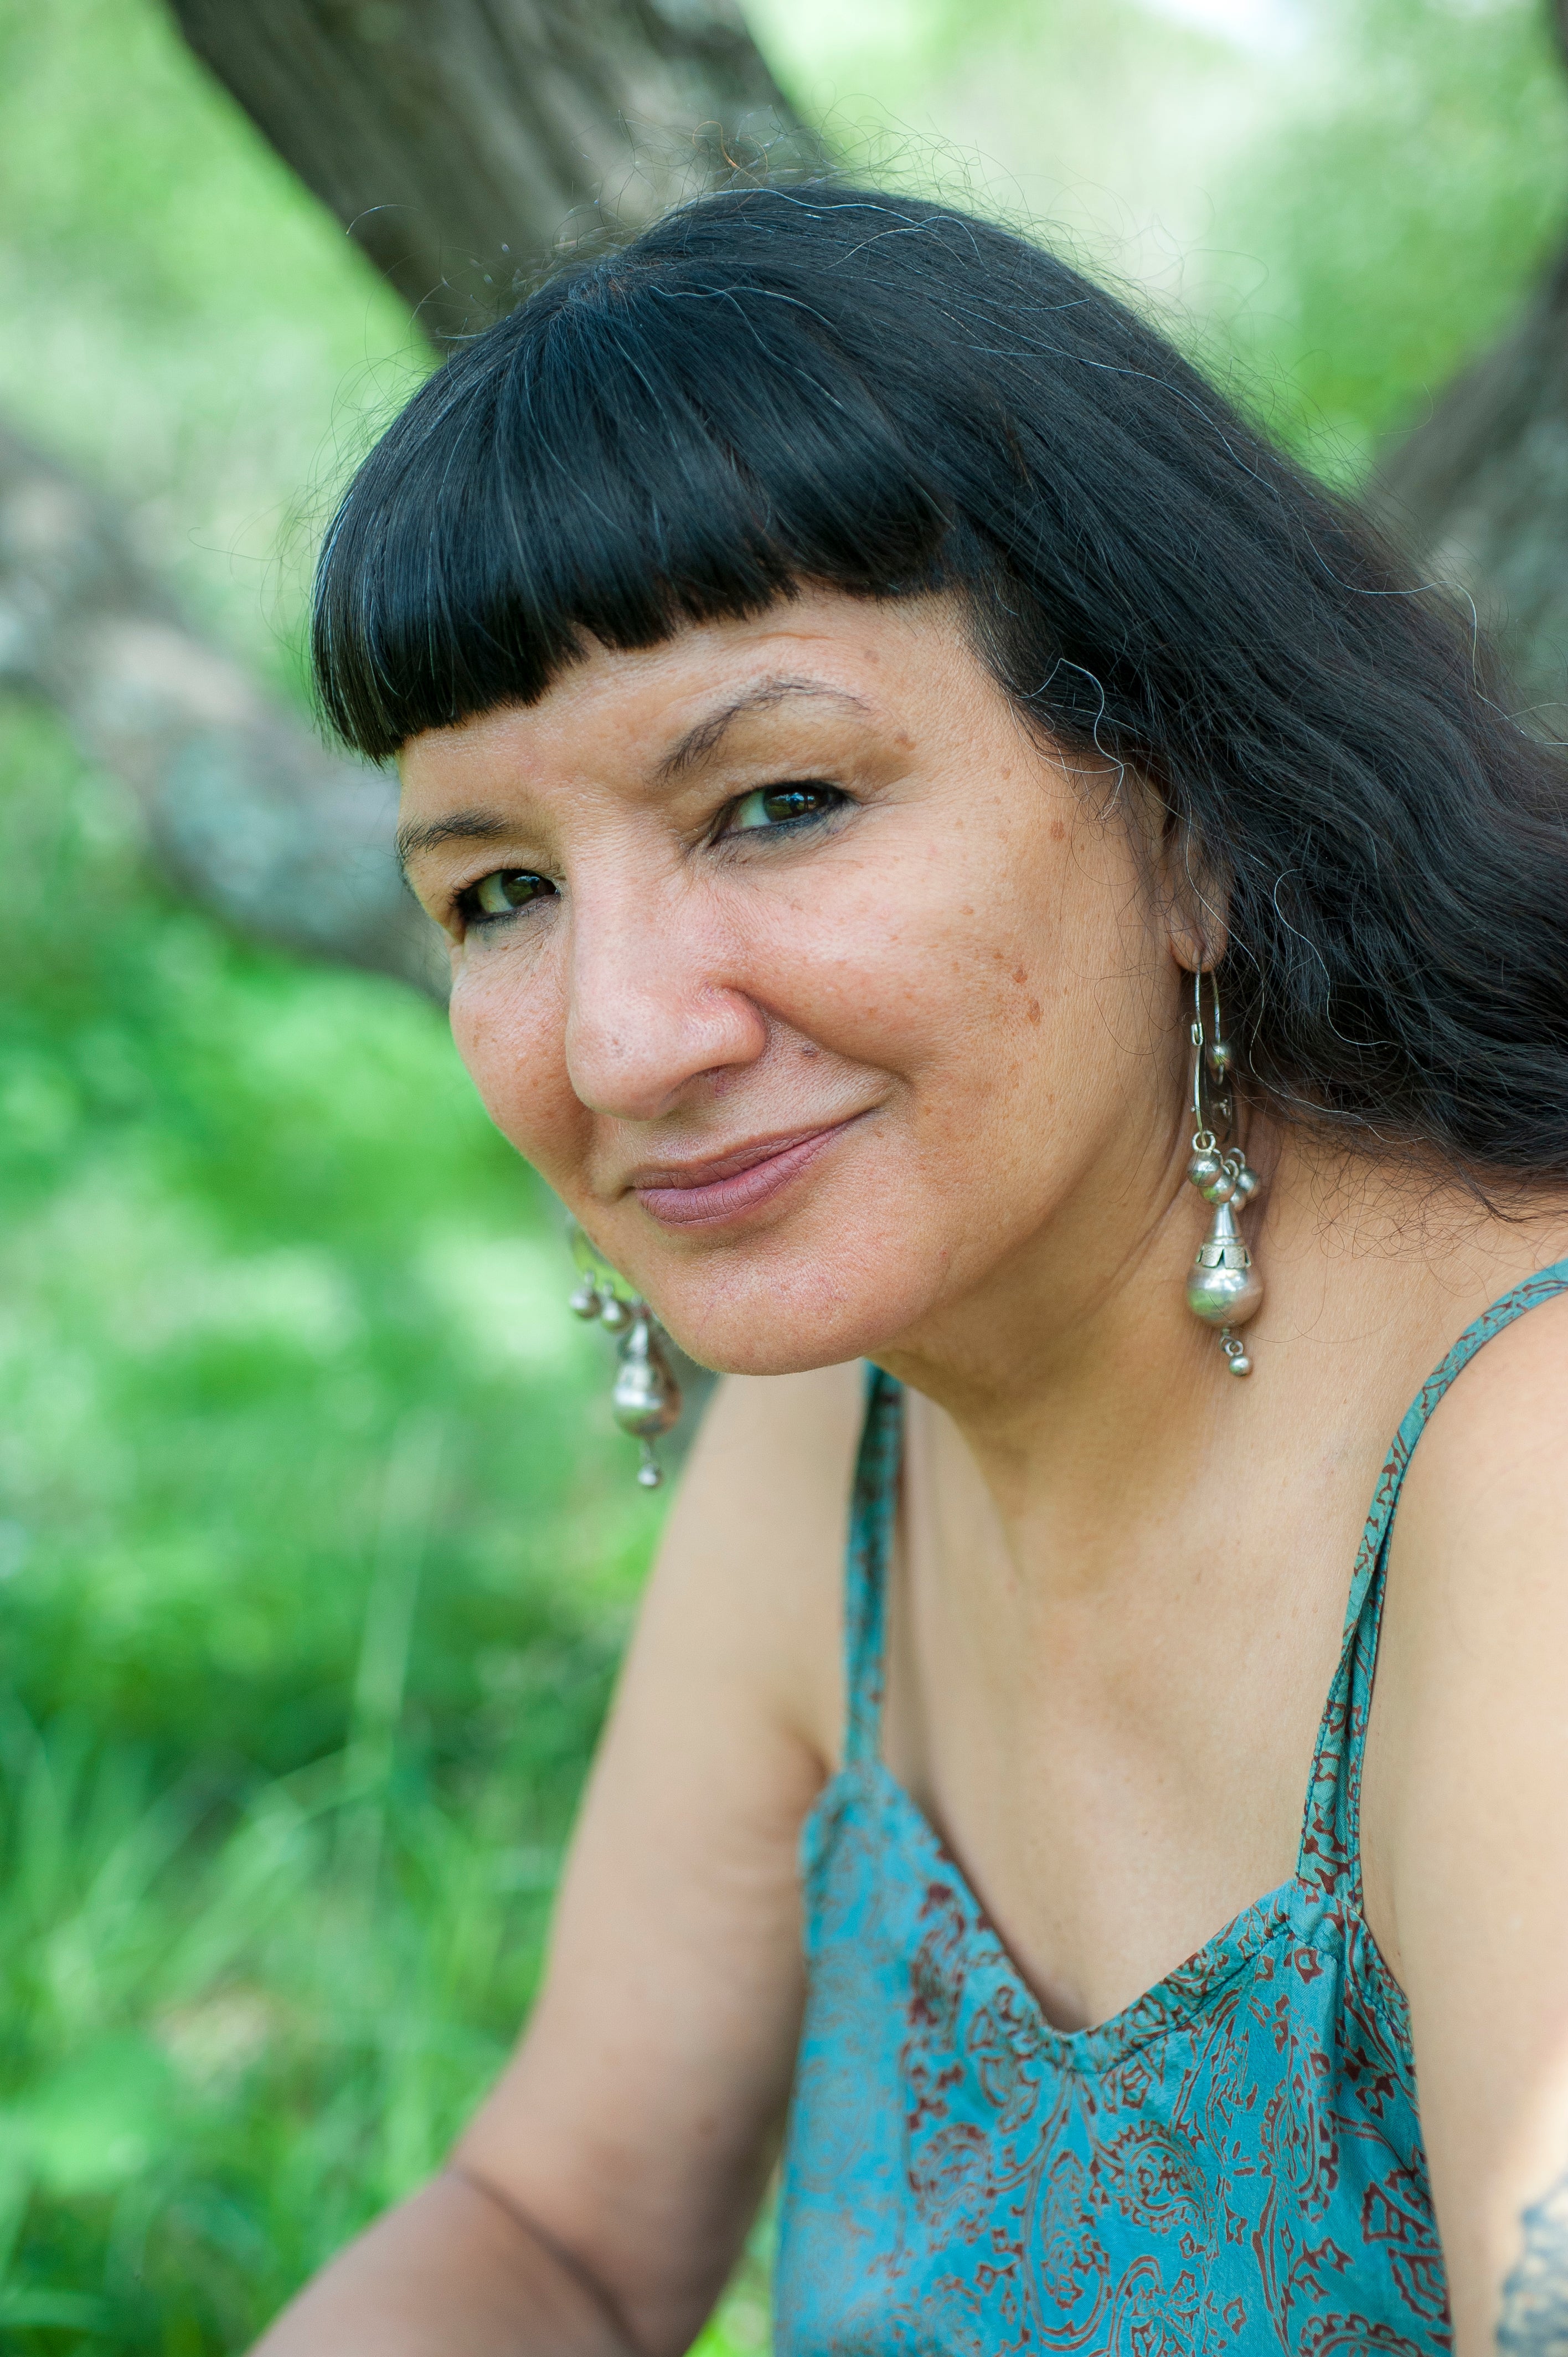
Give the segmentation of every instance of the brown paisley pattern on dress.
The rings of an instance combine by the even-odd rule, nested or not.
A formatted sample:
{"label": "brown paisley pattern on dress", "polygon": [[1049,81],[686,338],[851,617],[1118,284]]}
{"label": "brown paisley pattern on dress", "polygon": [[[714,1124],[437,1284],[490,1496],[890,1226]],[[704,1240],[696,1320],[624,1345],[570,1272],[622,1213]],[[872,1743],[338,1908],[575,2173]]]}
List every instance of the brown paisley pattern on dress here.
{"label": "brown paisley pattern on dress", "polygon": [[1360,1768],[1390,1531],[1404,1470],[1427,1416],[1472,1353],[1517,1315],[1568,1287],[1567,1263],[1515,1289],[1466,1331],[1405,1416],[1379,1483],[1351,1582],[1344,1648],[1315,1749],[1297,1871],[1110,2023],[1070,2034],[1049,2026],[951,1857],[878,1757],[884,1580],[897,1491],[901,1420],[898,1387],[874,1372],[856,1481],[847,1595],[851,1714],[845,1764],[808,1821],[802,1842],[810,1992],[789,2127],[776,2298],[779,2357],[1008,2357],[1016,2351],[1089,2356],[1430,2357],[1451,2347],[1444,2280],[1422,2141],[1407,2007],[1362,1920],[1359,1837]]}

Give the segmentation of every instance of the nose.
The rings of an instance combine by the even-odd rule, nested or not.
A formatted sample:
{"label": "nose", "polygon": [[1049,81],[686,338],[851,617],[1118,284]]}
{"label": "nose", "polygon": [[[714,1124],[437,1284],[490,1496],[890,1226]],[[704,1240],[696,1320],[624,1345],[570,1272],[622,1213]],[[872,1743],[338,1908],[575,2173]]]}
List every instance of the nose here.
{"label": "nose", "polygon": [[763,1054],[768,1039],[768,1018],[737,977],[738,946],[702,893],[675,879],[600,875],[572,894],[569,988],[565,1043],[568,1073],[577,1099],[594,1112],[627,1121],[654,1121],[676,1109],[703,1079],[750,1064]]}

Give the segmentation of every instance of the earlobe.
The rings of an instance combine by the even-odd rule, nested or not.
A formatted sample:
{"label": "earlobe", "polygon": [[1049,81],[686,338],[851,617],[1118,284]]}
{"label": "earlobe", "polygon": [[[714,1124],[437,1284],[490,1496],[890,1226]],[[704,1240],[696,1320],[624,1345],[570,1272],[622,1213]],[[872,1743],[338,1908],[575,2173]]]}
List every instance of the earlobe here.
{"label": "earlobe", "polygon": [[1171,909],[1164,912],[1167,946],[1174,963],[1186,974],[1214,971],[1223,960],[1229,945],[1229,935],[1223,902],[1218,908],[1210,906],[1197,913]]}
{"label": "earlobe", "polygon": [[1229,946],[1230,880],[1219,863],[1208,855],[1189,823],[1165,809],[1155,855],[1155,903],[1174,963],[1187,973],[1212,972],[1221,963]]}
{"label": "earlobe", "polygon": [[1210,855],[1189,819],[1172,808],[1165,793],[1145,775],[1129,770],[1124,773],[1126,821],[1145,862],[1155,919],[1173,963],[1186,974],[1218,968],[1229,946],[1230,877],[1224,861]]}

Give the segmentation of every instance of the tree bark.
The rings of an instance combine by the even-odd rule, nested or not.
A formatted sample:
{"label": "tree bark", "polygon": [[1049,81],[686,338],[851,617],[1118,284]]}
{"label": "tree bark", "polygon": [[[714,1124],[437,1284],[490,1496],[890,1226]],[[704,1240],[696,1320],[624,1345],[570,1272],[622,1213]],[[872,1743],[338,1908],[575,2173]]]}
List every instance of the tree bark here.
{"label": "tree bark", "polygon": [[[798,126],[731,0],[172,0],[185,36],[307,185],[337,213],[441,344],[501,311],[562,239],[610,215],[633,224],[688,189],[793,154]],[[62,468],[0,424],[0,682],[54,702],[86,750],[129,785],[145,813],[155,854],[192,897],[242,930],[293,949],[443,987],[433,931],[403,888],[390,848],[396,788],[383,773],[326,752],[304,721],[260,694],[240,665],[193,630],[134,554],[108,507]]]}
{"label": "tree bark", "polygon": [[1479,620],[1500,644],[1516,693],[1533,726],[1552,737],[1568,734],[1568,261],[1559,260],[1516,328],[1442,394],[1430,416],[1381,462],[1372,490],[1373,503],[1420,563],[1474,598]]}
{"label": "tree bark", "polygon": [[495,317],[560,241],[607,216],[633,227],[675,199],[741,169],[793,159],[801,145],[794,116],[731,0],[170,0],[184,36],[281,154],[404,296],[435,341],[443,344]]}
{"label": "tree bark", "polygon": [[0,424],[0,685],[24,689],[55,705],[81,748],[129,787],[143,812],[155,854],[175,881],[235,927],[302,952],[384,971],[436,992],[443,987],[434,929],[405,889],[391,845],[397,788],[382,770],[328,753],[302,719],[261,694],[241,664],[197,634],[135,556],[111,511],[59,465]]}
{"label": "tree bark", "polygon": [[[1370,501],[1421,563],[1475,599],[1478,619],[1500,645],[1525,717],[1545,736],[1568,737],[1568,254],[1567,250],[1553,262],[1517,325],[1439,396],[1430,416],[1380,460],[1369,490]],[[1568,0],[1549,0],[1559,50],[1568,63]]]}

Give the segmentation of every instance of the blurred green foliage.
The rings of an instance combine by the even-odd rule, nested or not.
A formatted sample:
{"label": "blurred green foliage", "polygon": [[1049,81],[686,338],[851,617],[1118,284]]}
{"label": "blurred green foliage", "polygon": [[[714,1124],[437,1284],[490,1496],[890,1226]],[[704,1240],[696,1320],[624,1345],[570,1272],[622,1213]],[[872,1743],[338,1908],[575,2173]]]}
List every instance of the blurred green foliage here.
{"label": "blurred green foliage", "polygon": [[0,0],[0,401],[8,414],[108,486],[131,512],[140,544],[202,618],[272,677],[298,689],[301,618],[318,520],[331,483],[432,362],[402,305],[361,262],[355,248],[188,53],[160,0]]}
{"label": "blurred green foliage", "polygon": [[1238,159],[1224,197],[1237,252],[1256,256],[1260,269],[1244,299],[1219,297],[1219,322],[1274,429],[1340,479],[1355,479],[1382,440],[1416,424],[1455,371],[1500,334],[1568,230],[1568,79],[1541,0],[1326,0],[1317,22],[1326,50],[1280,123],[1257,133]]}
{"label": "blurred green foliage", "polygon": [[[133,1738],[170,1772],[198,1759],[215,1794],[315,1759],[343,1741],[352,1670],[388,1512],[419,1519],[429,1566],[406,1698],[407,1729],[443,1773],[492,1760],[519,1704],[517,1659],[564,1647],[527,1715],[533,1780],[553,1753],[574,1769],[595,1705],[574,1720],[570,1695],[600,1685],[614,1638],[588,1629],[628,1587],[610,1565],[641,1544],[634,1484],[609,1486],[614,1442],[587,1403],[604,1386],[601,1352],[561,1311],[569,1268],[535,1181],[493,1131],[453,1056],[440,1015],[389,983],[290,966],[239,946],[141,877],[121,805],[82,776],[50,719],[8,713],[0,856],[6,904],[0,928],[0,1114],[7,1144],[0,1172],[0,1429],[12,1557],[0,1594],[11,1693],[37,1717],[79,1706],[107,1737]],[[388,1489],[417,1428],[438,1435],[424,1499],[393,1509]]]}
{"label": "blurred green foliage", "polygon": [[[208,2357],[235,2348],[357,2222],[426,2171],[502,2054],[532,1990],[562,1844],[655,1523],[606,1413],[603,1351],[561,1312],[567,1272],[544,1195],[488,1127],[435,1010],[379,980],[307,969],[228,938],[150,877],[123,799],[86,770],[47,715],[0,702],[0,2346],[20,2357]],[[1323,0],[1305,43],[1245,53],[1124,0],[758,1],[757,20],[800,92],[894,170],[1053,224],[1095,264],[1138,276],[1165,317],[1320,463],[1348,472],[1504,320],[1568,212],[1568,96],[1532,0]],[[298,690],[302,595],[315,520],[343,467],[428,363],[399,307],[181,48],[156,0],[0,1],[0,404],[113,488],[194,609],[285,690]],[[703,2345],[712,2357],[764,2345],[757,2261]]]}
{"label": "blurred green foliage", "polygon": [[1412,424],[1463,361],[1498,333],[1568,226],[1568,81],[1543,0],[752,0],[748,13],[795,87],[825,121],[851,166],[987,208],[1060,245],[1090,270],[1128,288],[1279,435],[1341,479],[1354,479],[1381,438]]}

